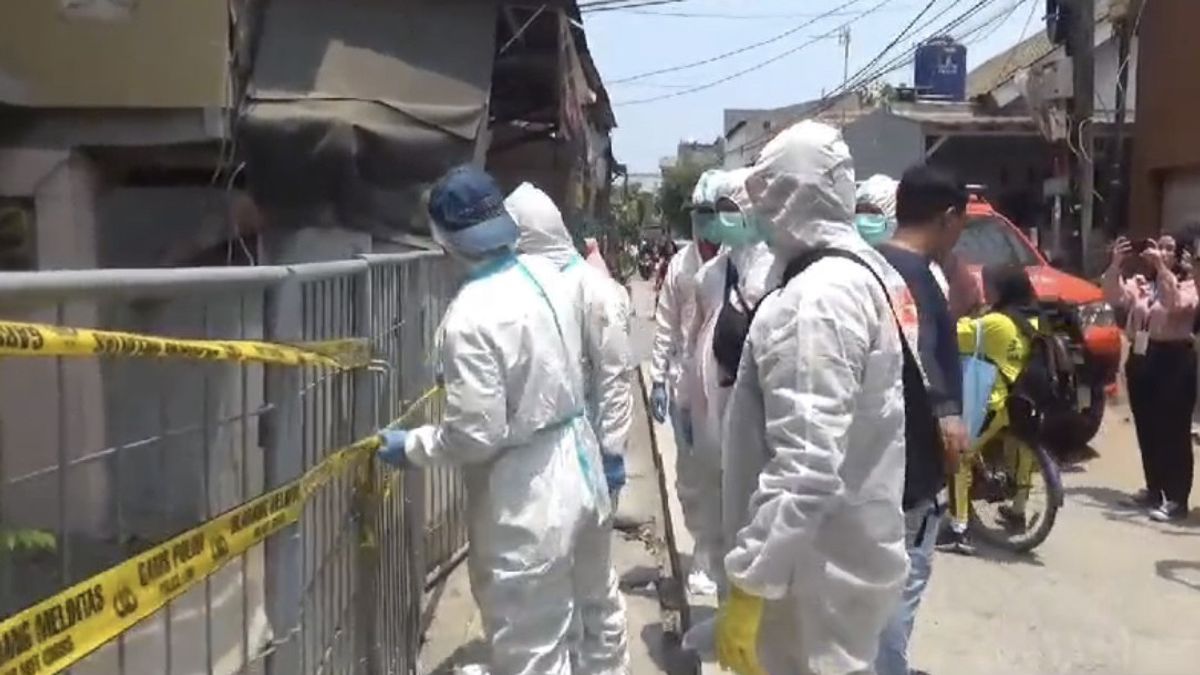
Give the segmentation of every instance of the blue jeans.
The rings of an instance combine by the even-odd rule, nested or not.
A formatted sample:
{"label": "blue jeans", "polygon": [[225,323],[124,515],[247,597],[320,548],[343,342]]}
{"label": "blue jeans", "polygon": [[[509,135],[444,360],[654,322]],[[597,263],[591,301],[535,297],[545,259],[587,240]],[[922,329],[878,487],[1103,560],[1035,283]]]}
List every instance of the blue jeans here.
{"label": "blue jeans", "polygon": [[906,544],[910,567],[900,602],[881,634],[880,644],[875,666],[878,675],[909,675],[908,648],[917,612],[930,577],[936,541],[944,509],[936,501],[928,500],[919,503],[905,512],[906,534]]}

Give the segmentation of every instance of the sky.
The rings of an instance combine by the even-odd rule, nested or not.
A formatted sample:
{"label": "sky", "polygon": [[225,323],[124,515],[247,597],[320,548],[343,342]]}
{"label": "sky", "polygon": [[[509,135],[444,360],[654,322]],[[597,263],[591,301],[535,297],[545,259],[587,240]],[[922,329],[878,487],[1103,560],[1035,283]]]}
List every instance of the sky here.
{"label": "sky", "polygon": [[[844,49],[835,34],[844,25],[850,25],[850,74],[868,63],[928,4],[928,0],[683,0],[633,9],[583,14],[590,48],[613,101],[618,127],[614,132],[614,155],[633,172],[657,172],[660,158],[673,156],[679,140],[713,141],[721,134],[724,108],[776,108],[816,98],[840,85],[843,79]],[[888,55],[899,54],[977,3],[986,2],[982,11],[951,34],[974,30],[967,41],[969,69],[1042,29],[1044,0],[934,0],[929,12],[915,25],[929,27],[902,40]],[[707,59],[789,32],[796,31],[772,43],[702,65],[626,82],[617,80]],[[751,72],[703,90],[652,102],[636,101],[682,92],[754,68]],[[884,79],[893,83],[912,83],[911,65]],[[837,14],[813,20],[835,9]],[[779,58],[757,69],[763,61]]]}

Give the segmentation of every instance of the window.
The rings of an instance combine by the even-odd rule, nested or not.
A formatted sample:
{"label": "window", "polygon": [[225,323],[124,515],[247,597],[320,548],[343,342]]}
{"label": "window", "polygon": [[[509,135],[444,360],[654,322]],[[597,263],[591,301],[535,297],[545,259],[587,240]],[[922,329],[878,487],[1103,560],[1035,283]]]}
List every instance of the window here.
{"label": "window", "polygon": [[34,208],[30,199],[0,198],[0,271],[24,271],[36,269],[36,250],[34,244]]}
{"label": "window", "polygon": [[958,243],[955,248],[955,255],[968,264],[985,266],[995,264],[1013,263],[1025,266],[1034,266],[1042,264],[1036,253],[1011,225],[996,216],[970,218]]}

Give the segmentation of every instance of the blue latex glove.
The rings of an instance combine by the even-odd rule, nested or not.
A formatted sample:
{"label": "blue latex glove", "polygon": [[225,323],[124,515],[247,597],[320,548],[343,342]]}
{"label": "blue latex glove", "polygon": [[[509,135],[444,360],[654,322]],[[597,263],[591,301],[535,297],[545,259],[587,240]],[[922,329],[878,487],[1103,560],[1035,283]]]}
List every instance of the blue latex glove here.
{"label": "blue latex glove", "polygon": [[625,464],[623,456],[605,453],[602,456],[604,471],[608,488],[610,494],[615,494],[626,485],[626,477]]}
{"label": "blue latex glove", "polygon": [[396,468],[405,468],[411,466],[406,453],[406,442],[408,431],[403,429],[384,429],[377,434],[382,444],[377,452],[379,459]]}
{"label": "blue latex glove", "polygon": [[678,418],[676,421],[677,427],[683,439],[688,446],[694,445],[694,433],[690,410],[684,409],[678,410]]}
{"label": "blue latex glove", "polygon": [[651,413],[654,419],[659,423],[665,423],[668,411],[668,397],[665,383],[659,382],[655,382],[652,387],[651,398]]}

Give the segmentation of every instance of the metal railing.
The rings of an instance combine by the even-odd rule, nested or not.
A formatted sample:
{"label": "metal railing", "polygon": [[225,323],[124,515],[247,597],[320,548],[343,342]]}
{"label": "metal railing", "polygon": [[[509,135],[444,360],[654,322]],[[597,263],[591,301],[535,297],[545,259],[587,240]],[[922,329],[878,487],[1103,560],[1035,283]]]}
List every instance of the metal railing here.
{"label": "metal railing", "polygon": [[[0,360],[0,572],[0,616],[7,617],[305,473],[331,454],[397,417],[433,385],[433,337],[454,285],[444,258],[429,252],[282,267],[47,272],[0,275],[0,319],[173,336],[287,342],[366,338],[379,365],[350,371],[230,362],[190,362],[128,358],[7,358]],[[465,495],[458,472],[446,470],[397,474],[366,464],[337,475],[308,499],[298,523],[269,537],[75,665],[70,672],[91,674],[416,673],[422,598],[428,581],[457,559],[466,546]]]}

